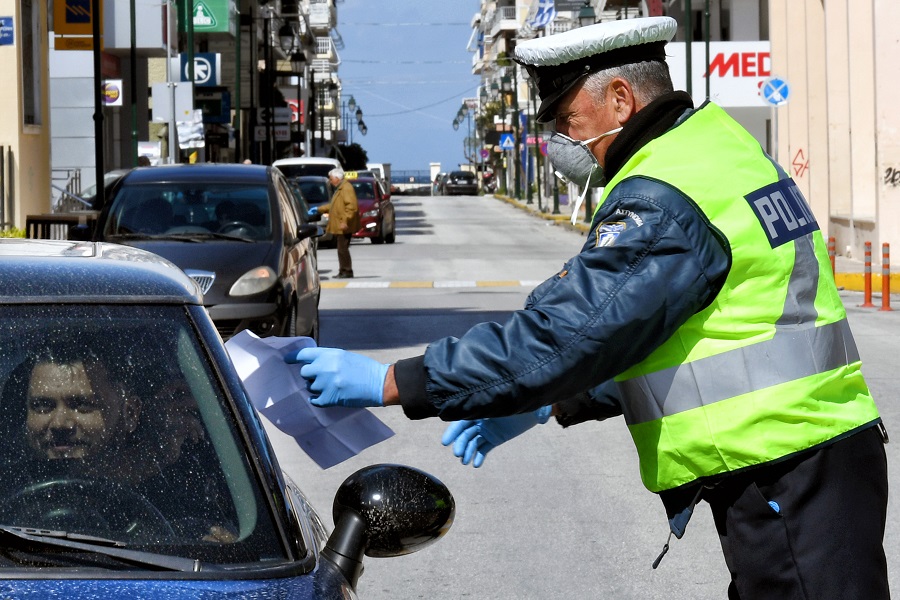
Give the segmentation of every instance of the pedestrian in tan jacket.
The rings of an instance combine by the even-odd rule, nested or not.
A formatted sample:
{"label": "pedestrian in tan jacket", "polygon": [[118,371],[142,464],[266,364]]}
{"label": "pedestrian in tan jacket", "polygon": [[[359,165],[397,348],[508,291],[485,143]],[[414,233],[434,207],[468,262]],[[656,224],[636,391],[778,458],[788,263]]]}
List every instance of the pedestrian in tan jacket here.
{"label": "pedestrian in tan jacket", "polygon": [[345,180],[345,174],[342,169],[336,167],[328,173],[329,181],[336,188],[329,205],[311,209],[319,214],[329,212],[329,220],[325,231],[334,235],[336,242],[339,265],[339,272],[335,278],[353,278],[352,263],[349,248],[352,235],[360,228],[360,219],[356,194],[351,184]]}

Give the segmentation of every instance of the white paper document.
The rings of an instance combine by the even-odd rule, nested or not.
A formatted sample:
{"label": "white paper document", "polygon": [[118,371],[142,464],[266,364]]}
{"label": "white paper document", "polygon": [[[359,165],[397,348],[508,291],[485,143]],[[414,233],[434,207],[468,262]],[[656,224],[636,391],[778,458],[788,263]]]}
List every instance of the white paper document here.
{"label": "white paper document", "polygon": [[306,347],[316,347],[315,340],[307,337],[273,337],[261,338],[245,330],[228,340],[225,346],[255,408],[281,430],[294,438],[302,450],[324,469],[339,463],[359,453],[366,448],[391,437],[394,432],[365,408],[317,407],[309,403],[310,394],[305,381],[300,375],[300,364],[286,364],[283,357]]}

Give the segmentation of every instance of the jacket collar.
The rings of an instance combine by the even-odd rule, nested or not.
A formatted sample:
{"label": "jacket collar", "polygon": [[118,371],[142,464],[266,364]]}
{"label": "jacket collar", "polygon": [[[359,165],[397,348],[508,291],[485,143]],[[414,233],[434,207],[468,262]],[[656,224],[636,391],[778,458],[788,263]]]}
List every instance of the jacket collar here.
{"label": "jacket collar", "polygon": [[634,115],[624,126],[622,130],[607,150],[604,170],[607,181],[611,180],[626,162],[641,148],[673,127],[685,111],[693,108],[693,101],[690,95],[682,91],[665,93],[654,100]]}

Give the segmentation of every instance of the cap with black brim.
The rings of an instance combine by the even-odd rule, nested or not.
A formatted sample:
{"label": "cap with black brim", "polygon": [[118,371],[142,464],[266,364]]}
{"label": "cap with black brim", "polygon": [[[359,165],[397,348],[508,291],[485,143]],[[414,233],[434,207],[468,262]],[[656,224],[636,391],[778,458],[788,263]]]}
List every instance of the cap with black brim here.
{"label": "cap with black brim", "polygon": [[674,19],[667,17],[651,17],[607,22],[572,30],[559,34],[523,41],[516,47],[514,59],[525,67],[537,86],[541,99],[541,104],[537,113],[537,121],[544,122],[551,120],[553,109],[558,101],[579,82],[590,74],[598,71],[629,64],[648,61],[665,61],[665,44],[674,36],[677,25]]}

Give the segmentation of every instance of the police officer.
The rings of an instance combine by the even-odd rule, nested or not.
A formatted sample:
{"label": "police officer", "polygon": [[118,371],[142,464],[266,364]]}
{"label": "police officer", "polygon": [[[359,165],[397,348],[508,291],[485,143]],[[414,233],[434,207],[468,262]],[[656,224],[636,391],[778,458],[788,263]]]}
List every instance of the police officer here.
{"label": "police officer", "polygon": [[861,373],[861,364],[832,275],[822,234],[799,188],[746,131],[713,102],[695,109],[688,94],[673,91],[663,49],[677,29],[674,19],[659,17],[611,22],[519,43],[514,56],[529,71],[541,94],[538,119],[556,123],[548,150],[555,169],[585,189],[605,186],[585,246],[561,270],[533,291],[524,307],[503,323],[478,324],[461,337],[430,343],[424,355],[387,365],[334,348],[304,349],[289,360],[301,363],[318,406],[375,406],[400,404],[410,419],[438,416],[452,422],[442,440],[465,462],[480,466],[489,450],[554,416],[562,426],[623,415],[637,448],[643,484],[663,500],[672,533],[680,539],[697,502],[709,502],[732,580],[728,598],[885,598],[889,596],[883,541],[887,505],[886,438],[878,412]]}

